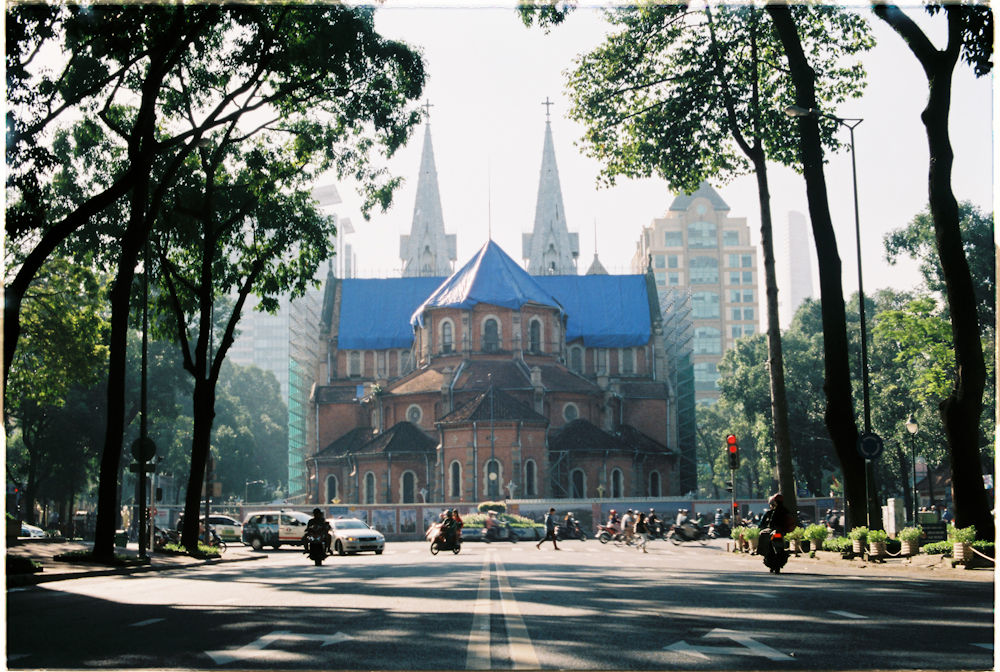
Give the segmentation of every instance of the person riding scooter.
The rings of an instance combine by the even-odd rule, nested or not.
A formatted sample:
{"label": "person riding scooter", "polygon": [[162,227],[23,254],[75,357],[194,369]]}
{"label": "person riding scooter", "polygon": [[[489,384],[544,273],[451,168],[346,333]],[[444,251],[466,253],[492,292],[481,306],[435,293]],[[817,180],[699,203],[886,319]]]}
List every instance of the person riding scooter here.
{"label": "person riding scooter", "polygon": [[451,510],[448,510],[441,527],[441,534],[443,535],[445,544],[449,546],[453,546],[456,544],[456,540],[458,529],[458,525]]}
{"label": "person riding scooter", "polygon": [[788,560],[788,553],[784,546],[784,535],[796,526],[794,518],[784,506],[783,497],[780,493],[775,493],[769,500],[769,509],[762,517],[760,523],[761,532],[759,539],[757,553],[763,557],[763,561],[772,573],[778,573]]}
{"label": "person riding scooter", "polygon": [[308,522],[305,533],[302,538],[303,545],[306,547],[308,553],[308,546],[305,541],[309,535],[315,533],[323,536],[324,544],[324,548],[327,555],[331,555],[332,535],[332,529],[329,523],[325,518],[321,509],[315,508],[313,511],[313,516]]}

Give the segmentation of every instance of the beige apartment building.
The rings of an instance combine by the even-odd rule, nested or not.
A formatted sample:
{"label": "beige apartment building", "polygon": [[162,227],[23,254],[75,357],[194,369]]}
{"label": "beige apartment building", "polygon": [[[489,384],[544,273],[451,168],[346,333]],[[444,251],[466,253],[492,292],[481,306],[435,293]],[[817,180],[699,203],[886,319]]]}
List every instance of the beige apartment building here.
{"label": "beige apartment building", "polygon": [[662,292],[672,289],[690,293],[690,313],[695,385],[697,403],[710,405],[718,399],[718,365],[726,349],[733,347],[737,338],[759,332],[761,298],[758,287],[757,249],[750,242],[750,232],[745,218],[729,218],[730,207],[706,181],[695,193],[676,197],[665,215],[643,228],[632,263],[632,272],[639,273],[652,266],[657,287]]}

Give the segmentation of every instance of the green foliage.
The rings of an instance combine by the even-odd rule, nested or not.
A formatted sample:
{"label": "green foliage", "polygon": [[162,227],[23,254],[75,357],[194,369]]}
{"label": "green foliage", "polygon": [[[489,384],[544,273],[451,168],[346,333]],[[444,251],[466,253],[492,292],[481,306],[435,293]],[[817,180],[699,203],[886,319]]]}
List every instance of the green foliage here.
{"label": "green foliage", "polygon": [[833,537],[825,540],[822,547],[824,551],[843,553],[851,550],[853,545],[852,540],[846,537]]}
{"label": "green foliage", "polygon": [[886,531],[879,529],[870,530],[867,535],[867,539],[868,543],[884,543],[889,540],[888,534]]}
{"label": "green foliage", "polygon": [[976,530],[975,526],[969,526],[965,528],[957,528],[952,525],[948,525],[948,539],[957,543],[973,543],[976,539]]}
{"label": "green foliage", "polygon": [[785,535],[785,538],[789,540],[801,540],[805,538],[805,531],[802,527],[796,526],[793,530]]}
{"label": "green foliage", "polygon": [[102,559],[94,556],[93,551],[89,549],[76,550],[53,556],[53,560],[60,562],[87,564],[97,564],[123,567],[134,566],[141,566],[150,564],[149,558],[141,559],[135,556],[125,554],[115,553],[109,559]]}
{"label": "green foliage", "polygon": [[922,546],[922,551],[929,555],[934,555],[941,554],[951,557],[953,554],[953,541],[947,540],[949,541],[934,542],[926,544]]}
{"label": "green foliage", "polygon": [[995,557],[995,542],[992,542],[984,540],[979,540],[971,542],[971,547],[990,557]]}
{"label": "green foliage", "polygon": [[39,563],[26,557],[14,555],[7,553],[5,563],[7,576],[29,574],[35,573],[43,571],[43,566]]}
{"label": "green foliage", "polygon": [[869,528],[862,526],[858,526],[860,527],[855,527],[849,532],[847,536],[850,540],[855,541],[866,541],[868,537],[869,533]]}
{"label": "green foliage", "polygon": [[498,513],[506,513],[506,504],[503,502],[483,502],[478,505],[477,510],[483,513],[492,510]]}
{"label": "green foliage", "polygon": [[923,529],[919,526],[914,527],[909,527],[903,528],[896,537],[902,541],[919,541],[923,534]]}
{"label": "green foliage", "polygon": [[[503,523],[507,523],[514,528],[538,528],[545,527],[528,518],[512,514],[503,513],[497,516],[498,520]],[[463,518],[464,528],[480,528],[484,527],[487,515],[485,513],[469,514]]]}
{"label": "green foliage", "polygon": [[743,530],[743,535],[744,539],[749,540],[758,539],[760,535],[760,529],[756,527],[744,527]]}
{"label": "green foliage", "polygon": [[746,528],[742,526],[735,526],[731,528],[731,539],[738,540],[744,537],[744,532]]}
{"label": "green foliage", "polygon": [[822,524],[814,524],[808,526],[805,531],[805,536],[817,546],[823,545],[824,542],[827,538],[829,531],[826,525]]}

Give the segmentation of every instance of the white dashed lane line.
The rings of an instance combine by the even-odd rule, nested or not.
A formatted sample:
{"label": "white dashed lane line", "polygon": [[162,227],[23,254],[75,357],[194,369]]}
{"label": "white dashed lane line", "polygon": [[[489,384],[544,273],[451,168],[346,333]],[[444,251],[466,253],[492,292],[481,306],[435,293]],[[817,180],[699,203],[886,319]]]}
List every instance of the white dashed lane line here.
{"label": "white dashed lane line", "polygon": [[992,651],[994,650],[994,644],[990,643],[985,644],[983,643],[974,643],[973,646],[979,647]]}
{"label": "white dashed lane line", "polygon": [[166,620],[162,618],[153,618],[155,619],[150,619],[135,623],[129,627],[142,627]]}
{"label": "white dashed lane line", "polygon": [[869,617],[845,611],[838,611],[830,610],[829,613],[833,614],[847,618],[854,619],[866,619]]}

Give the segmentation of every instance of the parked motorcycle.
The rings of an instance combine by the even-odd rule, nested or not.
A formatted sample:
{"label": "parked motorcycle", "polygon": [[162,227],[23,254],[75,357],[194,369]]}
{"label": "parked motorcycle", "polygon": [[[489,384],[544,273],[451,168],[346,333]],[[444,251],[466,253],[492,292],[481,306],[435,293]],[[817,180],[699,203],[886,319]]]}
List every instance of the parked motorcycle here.
{"label": "parked motorcycle", "polygon": [[667,537],[676,545],[689,541],[696,541],[704,545],[708,544],[709,538],[707,532],[704,528],[697,526],[684,524],[680,526],[676,525],[672,525]]}
{"label": "parked motorcycle", "polygon": [[587,533],[581,527],[576,519],[571,519],[567,525],[557,525],[555,533],[556,538],[559,542],[565,539],[579,539],[582,541],[586,541],[588,537]]}
{"label": "parked motorcycle", "polygon": [[308,532],[306,536],[306,546],[309,558],[314,561],[316,566],[320,566],[327,555],[325,544],[325,535],[320,532]]}
{"label": "parked motorcycle", "polygon": [[519,539],[510,524],[505,522],[501,523],[499,522],[488,528],[484,527],[480,534],[482,542],[489,543],[496,541],[508,541],[516,544]]}
{"label": "parked motorcycle", "polygon": [[758,544],[758,554],[762,555],[764,564],[768,567],[771,573],[779,573],[788,561],[789,553],[785,546],[784,536],[781,532],[764,529],[761,532]]}

